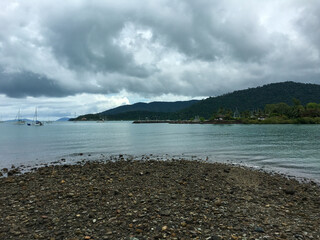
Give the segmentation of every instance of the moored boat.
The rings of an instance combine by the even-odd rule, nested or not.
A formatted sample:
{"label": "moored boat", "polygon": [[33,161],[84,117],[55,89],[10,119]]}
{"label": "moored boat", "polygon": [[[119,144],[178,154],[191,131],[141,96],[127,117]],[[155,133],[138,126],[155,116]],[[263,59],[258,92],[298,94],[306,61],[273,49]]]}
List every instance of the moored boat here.
{"label": "moored boat", "polygon": [[37,108],[35,108],[35,113],[32,124],[34,126],[43,126],[43,123],[37,119]]}
{"label": "moored boat", "polygon": [[19,108],[18,115],[17,113],[15,124],[20,125],[25,125],[25,121],[21,119],[21,115],[20,110]]}

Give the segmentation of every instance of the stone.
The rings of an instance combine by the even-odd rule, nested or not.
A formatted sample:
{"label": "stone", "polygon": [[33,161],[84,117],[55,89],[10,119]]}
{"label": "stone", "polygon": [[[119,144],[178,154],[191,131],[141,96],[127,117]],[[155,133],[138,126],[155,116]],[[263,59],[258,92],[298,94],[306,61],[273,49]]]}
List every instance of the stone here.
{"label": "stone", "polygon": [[165,231],[169,228],[167,226],[163,226],[162,229],[162,231]]}
{"label": "stone", "polygon": [[290,195],[294,195],[296,191],[294,188],[286,188],[283,190],[286,194]]}
{"label": "stone", "polygon": [[170,210],[163,210],[165,211],[160,211],[160,215],[165,216],[170,216],[171,212]]}
{"label": "stone", "polygon": [[257,226],[258,227],[255,227],[254,231],[260,233],[265,233],[265,232],[261,227]]}

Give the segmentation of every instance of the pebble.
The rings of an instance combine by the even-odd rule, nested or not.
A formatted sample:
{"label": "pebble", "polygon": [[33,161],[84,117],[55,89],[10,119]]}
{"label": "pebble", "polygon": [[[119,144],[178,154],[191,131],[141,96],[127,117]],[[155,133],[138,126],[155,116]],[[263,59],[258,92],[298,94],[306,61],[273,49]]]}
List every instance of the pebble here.
{"label": "pebble", "polygon": [[167,226],[163,226],[162,229],[162,231],[165,231],[169,228]]}
{"label": "pebble", "polygon": [[207,163],[199,161],[187,161],[182,159],[152,160],[154,156],[144,156],[150,160],[138,161],[134,160],[124,161],[128,158],[124,154],[118,162],[116,157],[112,161],[100,162],[82,162],[78,165],[51,166],[43,167],[29,173],[0,178],[0,239],[49,239],[53,237],[57,239],[132,239],[202,239],[211,240],[234,239],[242,240],[261,239],[320,239],[320,217],[319,208],[320,190],[316,184],[303,183],[275,174],[269,174],[240,167],[217,163]]}

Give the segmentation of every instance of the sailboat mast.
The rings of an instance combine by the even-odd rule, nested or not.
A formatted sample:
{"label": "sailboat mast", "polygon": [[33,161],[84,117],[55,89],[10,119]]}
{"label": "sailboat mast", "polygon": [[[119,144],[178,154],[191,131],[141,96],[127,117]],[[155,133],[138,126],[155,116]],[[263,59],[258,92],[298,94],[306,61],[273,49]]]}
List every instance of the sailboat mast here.
{"label": "sailboat mast", "polygon": [[17,116],[17,121],[20,121],[20,108],[19,108]]}

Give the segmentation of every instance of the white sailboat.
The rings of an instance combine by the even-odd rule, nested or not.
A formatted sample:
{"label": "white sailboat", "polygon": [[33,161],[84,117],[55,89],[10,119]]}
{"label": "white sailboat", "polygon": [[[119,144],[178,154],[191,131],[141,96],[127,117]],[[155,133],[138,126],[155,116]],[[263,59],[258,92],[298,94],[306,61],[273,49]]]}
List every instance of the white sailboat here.
{"label": "white sailboat", "polygon": [[20,125],[24,125],[25,123],[25,121],[21,119],[21,117],[20,108],[16,117],[16,121],[15,124]]}
{"label": "white sailboat", "polygon": [[37,119],[37,108],[35,108],[35,113],[32,124],[34,126],[43,126],[43,123]]}

